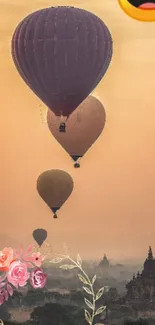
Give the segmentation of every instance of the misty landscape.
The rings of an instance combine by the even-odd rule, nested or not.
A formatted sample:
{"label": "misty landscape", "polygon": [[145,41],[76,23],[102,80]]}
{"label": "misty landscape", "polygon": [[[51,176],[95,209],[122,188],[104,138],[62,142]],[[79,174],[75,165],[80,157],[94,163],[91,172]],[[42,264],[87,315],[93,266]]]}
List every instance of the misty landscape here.
{"label": "misty landscape", "polygon": [[[104,287],[104,292],[102,296],[97,302],[97,309],[101,306],[106,306],[105,312],[95,318],[95,323],[114,325],[144,324],[155,324],[155,276],[148,272],[155,272],[151,266],[155,261],[150,247],[145,263],[137,264],[124,264],[120,263],[118,264],[110,262],[105,254],[100,262],[90,261],[92,262],[83,262],[83,267],[90,279],[96,274],[96,279],[94,287],[97,293],[99,288]],[[77,275],[78,272],[73,270],[65,270],[61,269],[56,265],[44,263],[44,268],[48,279],[46,288],[39,290],[35,290],[29,287],[14,291],[14,294],[10,300],[0,307],[0,318],[3,319],[5,325],[21,324],[28,325],[38,324],[41,325],[87,325],[84,315],[84,311],[86,307],[84,299],[88,296],[84,291]],[[135,283],[135,285],[130,284]]]}
{"label": "misty landscape", "polygon": [[[0,269],[0,325],[155,325],[155,248],[154,244],[155,232],[155,202],[154,197],[155,171],[155,98],[154,94],[155,64],[155,21],[151,23],[139,22],[127,16],[119,4],[120,0],[96,1],[67,1],[21,0],[0,0],[0,104],[1,109],[0,130],[1,164],[0,173],[1,182],[0,193],[1,202],[0,207],[1,222],[0,239],[1,248]],[[42,228],[51,246],[49,255],[61,250],[64,242],[71,248],[73,256],[80,251],[82,261],[79,268],[62,269],[59,264],[55,264],[46,259],[47,255],[33,236],[35,230]],[[24,244],[23,252],[34,239],[37,244],[36,252],[43,257],[43,263],[36,264],[38,257],[33,260],[34,268],[29,267],[25,268],[26,277],[19,284],[8,277],[13,264],[24,260],[14,256],[15,251],[22,251],[20,243]],[[44,286],[35,288],[31,284],[32,280],[38,280],[37,273],[32,277],[35,270],[42,267],[41,277],[47,281]],[[3,254],[6,249],[13,252],[11,257],[6,262]],[[84,281],[78,275],[83,270]],[[88,14],[81,15],[84,8]],[[75,12],[78,6],[77,19]],[[68,11],[73,13],[70,17]]]}

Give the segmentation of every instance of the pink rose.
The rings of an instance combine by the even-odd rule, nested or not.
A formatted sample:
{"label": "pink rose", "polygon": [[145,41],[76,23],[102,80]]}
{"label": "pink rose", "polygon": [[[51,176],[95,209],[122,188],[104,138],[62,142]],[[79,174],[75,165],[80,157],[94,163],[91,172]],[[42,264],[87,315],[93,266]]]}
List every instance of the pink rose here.
{"label": "pink rose", "polygon": [[13,261],[13,249],[10,247],[6,247],[1,251],[0,252],[0,271],[8,271],[10,263]]}
{"label": "pink rose", "polygon": [[44,272],[43,274],[43,270],[41,268],[37,268],[33,270],[31,274],[30,281],[31,284],[33,288],[43,288],[45,286],[47,278],[47,276]]}
{"label": "pink rose", "polygon": [[36,252],[38,253],[33,253],[32,256],[32,261],[36,266],[40,267],[42,263],[42,262],[44,259],[44,258],[41,254],[40,252]]}
{"label": "pink rose", "polygon": [[14,261],[16,262],[11,263],[9,268],[8,277],[7,275],[8,280],[14,287],[18,288],[18,286],[23,287],[26,285],[28,278],[29,280],[30,274],[27,270],[27,265],[19,261]]}

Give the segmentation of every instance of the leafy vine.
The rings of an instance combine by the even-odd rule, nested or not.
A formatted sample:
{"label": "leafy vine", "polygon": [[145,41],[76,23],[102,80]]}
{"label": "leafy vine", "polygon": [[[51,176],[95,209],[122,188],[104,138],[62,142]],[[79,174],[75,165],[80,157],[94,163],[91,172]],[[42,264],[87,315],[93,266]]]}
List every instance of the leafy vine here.
{"label": "leafy vine", "polygon": [[63,264],[59,266],[62,269],[67,270],[71,270],[75,268],[79,269],[81,273],[78,273],[78,277],[79,279],[83,284],[83,289],[87,294],[91,296],[91,301],[86,298],[84,298],[85,303],[89,310],[85,309],[84,312],[86,321],[90,324],[88,325],[93,325],[96,316],[103,313],[105,311],[106,307],[107,306],[102,306],[98,308],[96,308],[96,301],[100,299],[102,296],[104,292],[104,287],[100,288],[97,293],[95,293],[94,286],[94,284],[96,280],[96,275],[93,276],[92,281],[89,277],[84,270],[82,264],[82,260],[79,254],[77,254],[77,259],[76,261],[71,258],[68,254],[65,255],[61,254],[57,254],[55,258],[49,261],[54,264],[58,264],[62,262],[63,261],[67,260],[72,264]]}

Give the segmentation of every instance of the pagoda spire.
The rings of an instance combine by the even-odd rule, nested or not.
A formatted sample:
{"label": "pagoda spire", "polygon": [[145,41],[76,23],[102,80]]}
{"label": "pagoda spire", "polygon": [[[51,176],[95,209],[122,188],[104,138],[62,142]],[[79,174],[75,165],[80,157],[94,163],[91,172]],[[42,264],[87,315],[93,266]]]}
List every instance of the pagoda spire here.
{"label": "pagoda spire", "polygon": [[152,260],[153,259],[153,255],[151,246],[149,246],[148,257],[149,260]]}

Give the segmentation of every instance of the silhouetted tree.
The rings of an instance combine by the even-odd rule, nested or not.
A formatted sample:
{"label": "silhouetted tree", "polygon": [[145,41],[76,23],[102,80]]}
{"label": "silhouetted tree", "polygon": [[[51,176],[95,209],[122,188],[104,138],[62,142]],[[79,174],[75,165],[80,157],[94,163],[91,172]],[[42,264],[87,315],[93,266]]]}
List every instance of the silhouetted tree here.
{"label": "silhouetted tree", "polygon": [[9,312],[7,304],[0,306],[0,319],[4,319],[2,320],[7,321],[11,319],[11,314]]}
{"label": "silhouetted tree", "polygon": [[83,291],[71,290],[70,295],[70,299],[71,303],[75,304],[77,306],[81,307],[84,303],[84,298],[85,296]]}
{"label": "silhouetted tree", "polygon": [[54,303],[50,303],[48,304],[43,305],[45,306],[35,308],[31,315],[31,320],[40,325],[73,325],[75,324],[73,314],[72,316],[72,312],[76,310],[75,307],[71,306],[64,306]]}
{"label": "silhouetted tree", "polygon": [[126,320],[124,321],[124,325],[149,325],[149,323],[147,319],[144,319],[140,318],[136,320]]}
{"label": "silhouetted tree", "polygon": [[84,314],[84,309],[77,309],[77,307],[74,311],[74,308],[72,312],[71,310],[71,315],[73,320],[74,320],[72,324],[75,325],[88,325],[88,324],[85,319]]}
{"label": "silhouetted tree", "polygon": [[115,287],[111,287],[107,293],[106,294],[107,300],[110,302],[117,301],[119,299],[119,295],[116,288]]}
{"label": "silhouetted tree", "polygon": [[23,296],[22,293],[15,290],[14,291],[13,296],[11,298],[8,302],[9,302],[9,305],[10,303],[13,307],[20,306],[21,305],[23,300]]}
{"label": "silhouetted tree", "polygon": [[41,290],[31,290],[33,289],[29,290],[26,296],[24,297],[23,298],[23,305],[30,306],[35,306],[40,303],[43,303],[45,300],[45,293]]}

